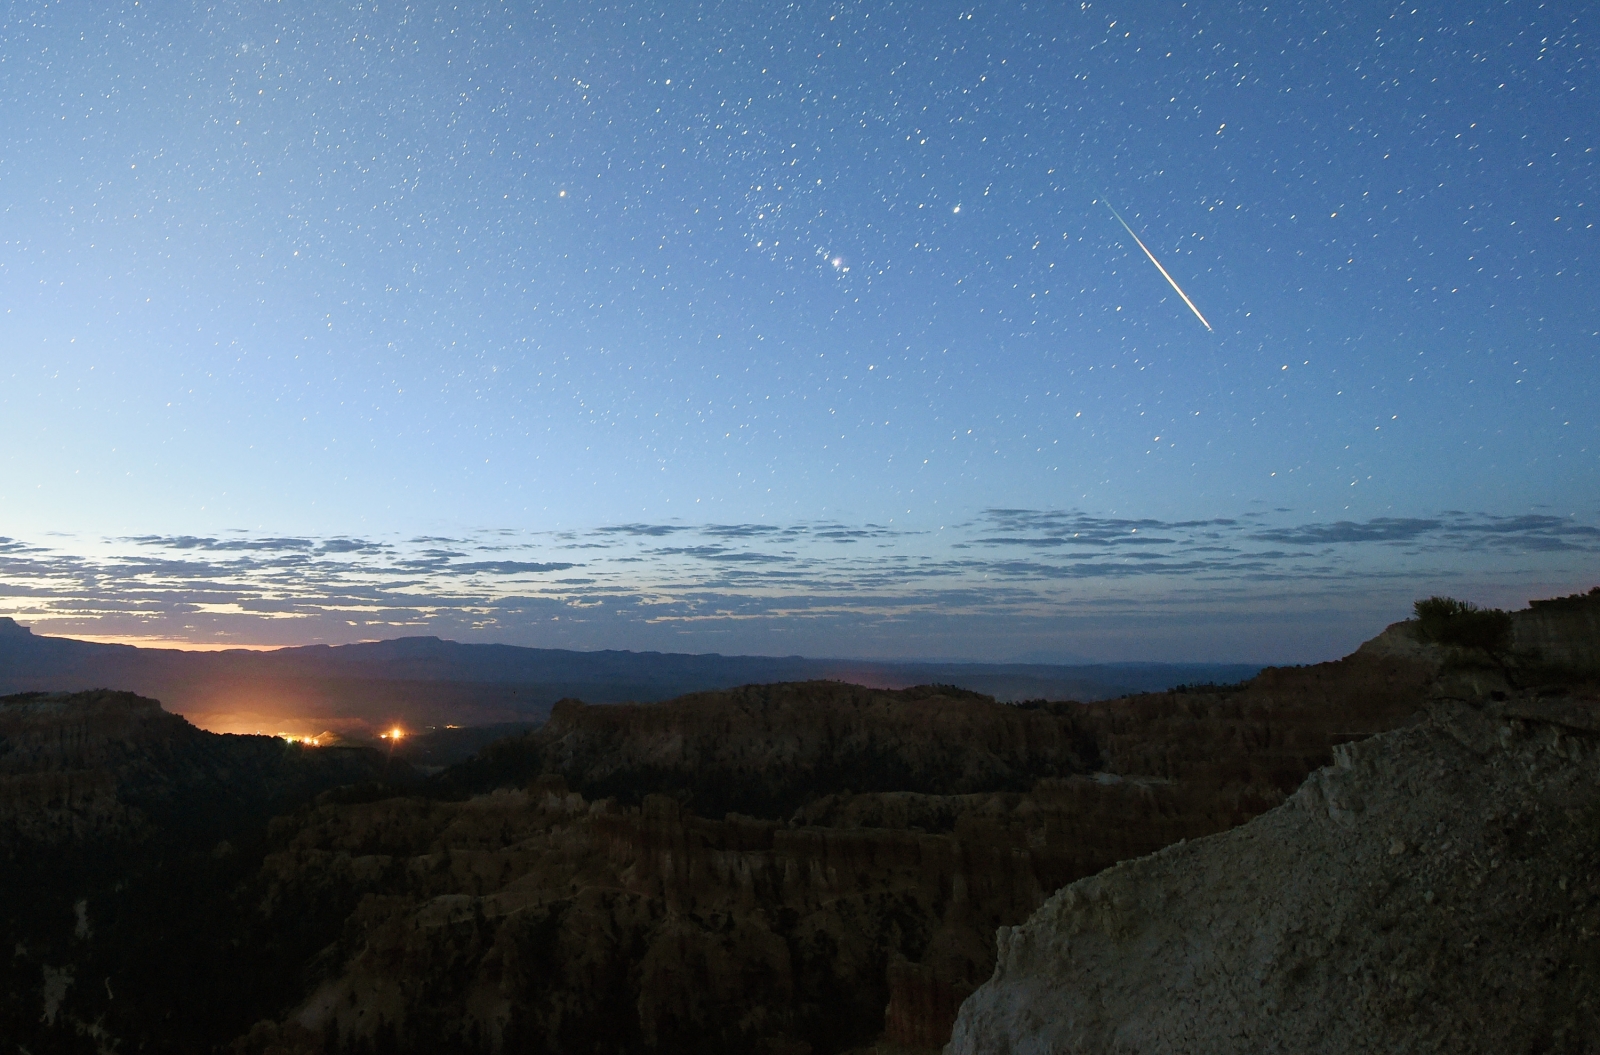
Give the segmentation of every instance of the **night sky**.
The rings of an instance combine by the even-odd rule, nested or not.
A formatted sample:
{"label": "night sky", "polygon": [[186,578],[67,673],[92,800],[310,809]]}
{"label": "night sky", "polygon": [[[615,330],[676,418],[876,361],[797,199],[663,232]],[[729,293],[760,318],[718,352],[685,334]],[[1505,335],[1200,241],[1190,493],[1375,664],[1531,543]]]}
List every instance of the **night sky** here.
{"label": "night sky", "polygon": [[[1510,606],[1600,583],[1600,298],[1596,283],[1600,108],[1593,7],[1574,3],[615,4],[9,3],[0,37],[0,611],[45,633],[216,644],[338,642],[417,634],[531,645],[881,657],[1306,661],[1337,657],[1433,592]],[[1107,207],[1112,205],[1195,305],[1193,312]]]}

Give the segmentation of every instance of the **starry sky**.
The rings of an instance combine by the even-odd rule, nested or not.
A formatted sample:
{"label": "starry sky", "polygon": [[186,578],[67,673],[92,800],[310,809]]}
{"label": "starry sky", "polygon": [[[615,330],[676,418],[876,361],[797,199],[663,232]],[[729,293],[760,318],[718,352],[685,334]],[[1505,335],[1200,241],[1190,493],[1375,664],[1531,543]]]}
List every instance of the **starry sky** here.
{"label": "starry sky", "polygon": [[350,3],[142,1],[5,5],[0,28],[0,611],[49,634],[216,645],[340,642],[422,633],[513,644],[897,658],[1313,661],[1340,655],[1433,592],[1507,606],[1600,582],[1600,301],[1596,289],[1600,106],[1594,15],[1581,2],[1305,3]]}

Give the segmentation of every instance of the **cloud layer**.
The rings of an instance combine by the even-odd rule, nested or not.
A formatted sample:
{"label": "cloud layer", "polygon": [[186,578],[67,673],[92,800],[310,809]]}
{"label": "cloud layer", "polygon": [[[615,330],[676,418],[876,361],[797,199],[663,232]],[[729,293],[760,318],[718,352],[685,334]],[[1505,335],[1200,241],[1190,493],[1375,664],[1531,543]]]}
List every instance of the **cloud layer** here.
{"label": "cloud layer", "polygon": [[1492,516],[1450,510],[1431,517],[1294,522],[1281,511],[1203,520],[1124,519],[1074,510],[990,509],[968,523],[928,529],[831,522],[727,524],[633,523],[554,533],[491,531],[460,537],[367,538],[135,536],[56,546],[0,537],[0,611],[53,634],[259,644],[333,642],[422,634],[543,646],[895,657],[1237,659],[1325,659],[1401,615],[1414,595],[1468,587],[1491,603],[1516,603],[1545,587],[1582,587],[1600,549],[1600,527],[1555,515]]}

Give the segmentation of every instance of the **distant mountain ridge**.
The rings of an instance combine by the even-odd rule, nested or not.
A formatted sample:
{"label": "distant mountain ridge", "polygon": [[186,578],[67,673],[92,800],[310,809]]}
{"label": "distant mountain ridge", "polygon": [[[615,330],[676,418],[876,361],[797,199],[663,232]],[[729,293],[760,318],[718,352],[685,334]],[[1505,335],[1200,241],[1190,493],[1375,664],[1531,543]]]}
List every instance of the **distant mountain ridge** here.
{"label": "distant mountain ridge", "polygon": [[883,662],[759,656],[547,649],[497,644],[466,644],[426,636],[338,646],[314,645],[268,651],[193,652],[90,642],[36,635],[10,618],[0,618],[0,693],[84,690],[111,686],[161,700],[167,709],[207,727],[242,731],[287,717],[313,722],[341,720],[357,728],[399,722],[415,726],[542,721],[560,698],[577,697],[592,703],[653,702],[689,693],[763,682],[833,679],[886,689],[931,683],[951,684],[1006,700],[1051,698],[1093,700],[1186,684],[1236,682],[1254,675],[1260,667],[1240,664],[1098,664],[1082,665]]}

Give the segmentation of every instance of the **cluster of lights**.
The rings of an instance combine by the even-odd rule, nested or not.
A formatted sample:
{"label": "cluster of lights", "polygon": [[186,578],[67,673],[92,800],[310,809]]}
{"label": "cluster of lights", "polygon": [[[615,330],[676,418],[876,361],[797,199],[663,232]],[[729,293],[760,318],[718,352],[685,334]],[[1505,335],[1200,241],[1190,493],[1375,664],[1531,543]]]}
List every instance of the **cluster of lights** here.
{"label": "cluster of lights", "polygon": [[[300,736],[284,733],[277,733],[278,737],[290,743],[295,743],[314,747],[323,746],[322,737],[328,734],[320,734],[309,736]],[[400,727],[396,727],[377,735],[379,739],[397,743],[405,737],[406,733]]]}

